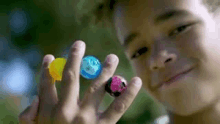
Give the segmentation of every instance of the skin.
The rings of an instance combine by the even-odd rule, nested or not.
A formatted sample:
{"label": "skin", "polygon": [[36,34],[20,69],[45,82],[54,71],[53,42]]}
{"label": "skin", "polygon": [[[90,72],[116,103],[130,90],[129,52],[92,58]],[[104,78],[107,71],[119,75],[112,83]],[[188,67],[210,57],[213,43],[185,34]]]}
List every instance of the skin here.
{"label": "skin", "polygon": [[[128,1],[121,1],[116,4],[113,14],[113,20],[118,39],[125,49],[125,53],[137,75],[143,80],[143,86],[157,101],[162,103],[168,110],[174,123],[181,124],[181,123],[216,124],[220,122],[219,115],[220,117],[220,104],[219,100],[220,94],[219,86],[220,87],[219,78],[220,68],[219,64],[220,60],[220,44],[219,46],[220,37],[217,25],[213,15],[207,11],[206,7],[200,3],[200,0],[132,0]],[[176,75],[180,70],[180,72],[189,67],[194,67],[194,69],[183,78],[174,82],[176,86],[168,89],[161,89],[161,87],[157,87],[161,81],[165,80],[172,74]],[[179,9],[187,11],[188,15],[175,16],[167,20],[156,23],[154,21],[157,16],[171,9]],[[139,35],[133,38],[127,46],[125,42],[128,35],[134,32],[138,33]],[[144,51],[135,58],[131,58],[137,51],[145,46],[149,49]],[[183,25],[188,25],[184,28],[177,28]]]}
{"label": "skin", "polygon": [[62,97],[58,98],[56,87],[54,81],[50,75],[48,67],[51,62],[55,59],[53,55],[47,55],[44,57],[41,71],[42,71],[40,80],[39,91],[39,99],[37,97],[30,106],[25,109],[19,116],[19,124],[24,124],[62,124],[113,124],[117,122],[125,112],[131,104],[134,99],[138,93],[142,85],[142,80],[138,77],[134,77],[128,85],[127,90],[113,101],[106,111],[102,112],[98,111],[99,106],[103,99],[105,94],[105,85],[109,78],[113,76],[119,61],[118,57],[113,54],[108,55],[104,63],[102,72],[99,77],[92,82],[83,99],[79,101],[79,78],[80,64],[85,52],[86,44],[82,41],[76,41],[72,46],[69,53],[68,57],[63,73],[61,83],[61,96]]}

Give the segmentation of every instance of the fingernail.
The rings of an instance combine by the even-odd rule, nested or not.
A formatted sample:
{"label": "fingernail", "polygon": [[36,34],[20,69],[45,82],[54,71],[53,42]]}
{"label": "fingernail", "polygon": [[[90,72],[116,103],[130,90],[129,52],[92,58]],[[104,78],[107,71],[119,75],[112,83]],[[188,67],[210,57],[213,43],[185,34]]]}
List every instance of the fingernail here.
{"label": "fingernail", "polygon": [[49,57],[44,56],[42,64],[45,65],[43,64],[49,60]]}
{"label": "fingernail", "polygon": [[140,86],[141,84],[141,80],[139,78],[135,78],[134,80],[133,78],[133,82],[136,86]]}
{"label": "fingernail", "polygon": [[112,55],[108,55],[107,58],[107,60],[105,60],[109,63],[112,63],[116,61],[116,57],[115,56],[113,57]]}
{"label": "fingernail", "polygon": [[83,47],[84,43],[81,41],[76,41],[73,46],[73,47],[77,48],[76,47],[78,48]]}

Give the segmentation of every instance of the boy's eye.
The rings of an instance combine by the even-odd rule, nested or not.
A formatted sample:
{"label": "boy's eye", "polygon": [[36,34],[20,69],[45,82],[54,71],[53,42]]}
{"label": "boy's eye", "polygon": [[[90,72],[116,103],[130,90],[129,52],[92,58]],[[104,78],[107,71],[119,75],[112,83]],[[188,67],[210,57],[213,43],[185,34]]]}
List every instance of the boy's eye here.
{"label": "boy's eye", "polygon": [[140,49],[136,52],[134,54],[131,58],[132,59],[136,58],[148,51],[148,48],[146,47],[144,47]]}
{"label": "boy's eye", "polygon": [[177,28],[170,33],[169,36],[173,36],[183,32],[186,31],[191,28],[191,24],[187,24],[189,25],[184,25]]}

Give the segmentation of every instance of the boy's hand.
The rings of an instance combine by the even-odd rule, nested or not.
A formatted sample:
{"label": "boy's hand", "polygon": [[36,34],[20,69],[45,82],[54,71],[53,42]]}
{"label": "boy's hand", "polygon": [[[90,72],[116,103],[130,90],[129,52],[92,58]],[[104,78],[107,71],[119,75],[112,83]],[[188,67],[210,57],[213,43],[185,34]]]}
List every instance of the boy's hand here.
{"label": "boy's hand", "polygon": [[106,60],[104,64],[103,70],[99,77],[93,81],[91,85],[85,94],[84,98],[80,102],[79,98],[79,94],[80,64],[85,52],[85,43],[82,41],[76,41],[71,48],[63,73],[61,84],[61,98],[58,99],[57,93],[56,89],[55,84],[49,73],[48,65],[55,59],[53,55],[45,55],[42,68],[42,72],[39,89],[39,107],[38,104],[38,99],[29,107],[21,113],[19,117],[19,122],[22,124],[30,123],[50,124],[48,123],[59,124],[67,124],[71,123],[76,124],[115,124],[121,117],[129,107],[139,91],[142,85],[142,80],[138,77],[134,77],[130,83],[129,82],[128,87],[126,90],[121,96],[117,97],[105,112],[101,113],[98,112],[98,108],[104,97],[105,93],[105,84],[109,78],[113,76],[119,61],[118,57],[113,54],[108,55]]}

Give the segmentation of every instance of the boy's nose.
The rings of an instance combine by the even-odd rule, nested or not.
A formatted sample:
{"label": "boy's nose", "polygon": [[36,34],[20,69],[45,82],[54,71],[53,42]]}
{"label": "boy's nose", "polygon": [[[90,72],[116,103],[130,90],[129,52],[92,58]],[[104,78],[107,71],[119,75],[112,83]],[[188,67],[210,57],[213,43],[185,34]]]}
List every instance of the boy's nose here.
{"label": "boy's nose", "polygon": [[178,56],[174,53],[169,53],[165,50],[160,52],[162,53],[159,55],[158,56],[158,57],[153,58],[150,64],[150,68],[152,71],[156,70],[160,68],[165,68],[165,64],[172,62],[172,63],[176,61],[177,57]]}

